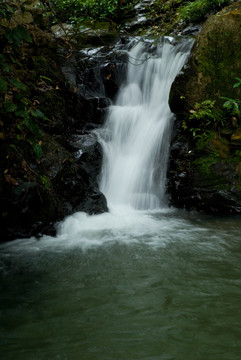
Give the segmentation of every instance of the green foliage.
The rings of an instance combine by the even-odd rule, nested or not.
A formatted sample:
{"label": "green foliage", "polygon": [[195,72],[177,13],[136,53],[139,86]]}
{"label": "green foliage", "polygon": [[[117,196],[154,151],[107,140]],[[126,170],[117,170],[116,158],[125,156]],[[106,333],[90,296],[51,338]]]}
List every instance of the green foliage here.
{"label": "green foliage", "polygon": [[[241,109],[240,108],[241,104],[241,100],[239,99],[234,99],[225,97],[221,97],[221,99],[226,100],[223,105],[223,107],[227,110],[228,114],[233,115],[231,116],[236,116],[240,117],[241,113]],[[234,78],[238,81],[232,86],[235,88],[239,88],[237,87],[241,86],[241,78],[237,77]]]}
{"label": "green foliage", "polygon": [[202,137],[207,138],[211,130],[217,130],[224,125],[224,119],[222,113],[215,108],[215,101],[206,100],[201,103],[196,103],[194,110],[190,110],[190,114],[189,119],[193,125],[189,129],[192,133],[194,138],[198,138]]}
{"label": "green foliage", "polygon": [[38,160],[41,159],[42,155],[42,148],[40,144],[38,143],[33,143],[33,149]]}
{"label": "green foliage", "polygon": [[18,25],[12,29],[8,27],[5,28],[5,36],[9,43],[12,44],[14,45],[12,46],[19,46],[23,41],[32,42],[32,39],[30,35],[24,27],[20,25]]}
{"label": "green foliage", "polygon": [[5,77],[0,76],[0,92],[2,92],[2,93],[6,92],[8,88],[8,84],[6,79],[5,78]]}
{"label": "green foliage", "polygon": [[53,2],[54,8],[60,18],[61,21],[65,21],[69,18],[70,22],[74,23],[79,21],[79,20],[91,18],[97,18],[99,19],[107,17],[111,17],[115,11],[117,7],[117,1],[113,0],[102,1],[98,0],[77,0],[79,1],[71,0],[64,0],[60,1],[54,0]]}
{"label": "green foliage", "polygon": [[[209,140],[215,137],[215,133],[220,134],[220,130],[224,127],[225,123],[230,122],[230,116],[234,116],[234,119],[240,118],[241,112],[240,108],[241,104],[241,99],[232,99],[223,96],[219,98],[225,100],[223,107],[226,111],[219,111],[215,105],[216,101],[214,100],[206,100],[201,103],[196,103],[194,110],[190,110],[190,115],[187,121],[183,120],[183,126],[184,130],[188,130],[192,133],[193,137],[196,141],[196,147],[198,151],[204,149]],[[241,84],[241,78],[235,77],[237,81],[233,87],[238,88]]]}
{"label": "green foliage", "polygon": [[[97,20],[112,19],[116,19],[120,14],[120,1],[116,0],[52,0],[53,7],[55,11],[58,15],[58,19],[63,22],[79,23],[84,20],[93,19]],[[136,3],[136,0],[126,0],[124,4],[121,7],[122,10]],[[55,23],[57,19],[52,15],[52,21]]]}
{"label": "green foliage", "polygon": [[227,110],[230,115],[236,116],[240,116],[240,109],[241,101],[238,99],[233,99],[225,97],[220,97],[224,100],[226,100],[224,104],[223,103],[223,107]]}
{"label": "green foliage", "polygon": [[186,22],[195,22],[197,23],[202,21],[206,18],[208,14],[219,11],[219,10],[228,5],[233,1],[229,0],[196,0],[194,1],[188,1],[184,6],[180,8],[179,14],[179,18],[180,20],[184,20]]}
{"label": "green foliage", "polygon": [[[46,119],[45,115],[37,108],[28,97],[29,88],[18,76],[18,70],[15,69],[22,66],[18,61],[19,54],[23,53],[22,47],[25,42],[31,43],[32,39],[28,31],[22,25],[10,26],[11,18],[18,7],[15,3],[7,2],[0,2],[0,18],[5,18],[4,22],[0,22],[0,29],[3,36],[2,42],[3,50],[0,56],[0,113],[2,121],[2,125],[6,132],[6,136],[11,138],[11,149],[19,153],[30,146],[34,155],[38,160],[42,157],[41,136],[37,123],[38,119]],[[24,11],[24,6],[22,2],[22,11]],[[14,135],[16,139],[12,139]]]}
{"label": "green foliage", "polygon": [[234,84],[233,87],[236,88],[240,86],[241,86],[241,78],[237,77],[234,78],[237,80],[237,83]]}
{"label": "green foliage", "polygon": [[220,158],[214,154],[210,154],[209,156],[206,155],[202,157],[198,157],[194,162],[197,167],[198,167],[199,171],[207,176],[212,176],[211,165],[220,161]]}
{"label": "green foliage", "polygon": [[153,4],[150,9],[149,16],[151,19],[156,18],[161,18],[161,21],[160,26],[157,26],[153,27],[153,33],[154,35],[160,33],[161,35],[168,34],[170,33],[177,23],[178,14],[178,10],[185,2],[186,4],[186,0],[176,0],[172,1],[160,0],[155,0]]}
{"label": "green foliage", "polygon": [[48,176],[44,175],[42,175],[41,174],[40,179],[42,183],[45,187],[48,191],[51,187],[51,182]]}
{"label": "green foliage", "polygon": [[234,1],[234,0],[172,0],[155,0],[153,5],[150,10],[150,17],[160,17],[161,21],[160,25],[161,33],[165,35],[170,33],[177,25],[179,29],[186,26],[189,23],[198,23],[203,21],[211,14],[216,12],[220,10]]}
{"label": "green foliage", "polygon": [[4,2],[3,4],[2,0],[1,0],[0,9],[0,13],[1,17],[5,18],[3,19],[7,19],[9,20],[14,12],[15,10],[15,6],[10,6],[8,3]]}

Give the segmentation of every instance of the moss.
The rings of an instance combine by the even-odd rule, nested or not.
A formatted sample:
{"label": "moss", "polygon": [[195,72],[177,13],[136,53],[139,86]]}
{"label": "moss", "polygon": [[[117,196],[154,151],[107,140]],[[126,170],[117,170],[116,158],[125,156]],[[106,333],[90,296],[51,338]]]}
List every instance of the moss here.
{"label": "moss", "polygon": [[211,165],[220,161],[220,159],[217,155],[213,154],[211,154],[209,155],[200,157],[195,160],[194,163],[196,166],[198,171],[199,171],[203,174],[208,175],[208,177],[213,177],[213,174],[211,170]]}
{"label": "moss", "polygon": [[34,68],[38,69],[37,70],[42,67],[47,65],[48,61],[44,55],[42,53],[41,55],[33,56],[32,57],[33,64]]}
{"label": "moss", "polygon": [[232,0],[211,0],[213,1],[207,0],[194,0],[196,1],[192,1],[186,2],[185,1],[184,6],[181,7],[179,15],[179,18],[187,22],[193,22],[197,23],[203,21],[212,11],[212,13],[221,9],[221,8],[230,4]]}
{"label": "moss", "polygon": [[222,106],[223,102],[220,98],[220,96],[228,96],[231,98],[237,96],[237,90],[233,88],[234,78],[239,76],[240,70],[241,47],[233,40],[233,32],[229,31],[223,32],[213,30],[215,31],[210,32],[207,37],[205,42],[199,50],[200,54],[198,59],[197,72],[202,74],[202,77],[206,78],[207,84],[206,91],[207,89],[207,97],[211,96],[216,98],[217,102]]}

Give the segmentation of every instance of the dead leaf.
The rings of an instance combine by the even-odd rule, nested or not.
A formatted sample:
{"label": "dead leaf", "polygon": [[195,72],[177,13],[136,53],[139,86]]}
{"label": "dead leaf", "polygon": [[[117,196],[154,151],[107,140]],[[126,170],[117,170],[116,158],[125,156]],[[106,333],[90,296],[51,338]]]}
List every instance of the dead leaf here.
{"label": "dead leaf", "polygon": [[111,76],[111,74],[110,74],[105,78],[108,80],[110,80]]}
{"label": "dead leaf", "polygon": [[48,91],[53,90],[53,87],[49,85],[48,85],[43,81],[38,82],[36,83],[37,85],[36,89],[41,92],[45,92]]}
{"label": "dead leaf", "polygon": [[28,169],[28,168],[27,164],[25,160],[23,160],[22,163],[22,167],[26,172]]}
{"label": "dead leaf", "polygon": [[14,178],[9,174],[5,174],[5,180],[6,182],[15,186],[19,185],[19,184],[15,178]]}
{"label": "dead leaf", "polygon": [[39,105],[41,103],[36,99],[34,99],[33,104],[33,106]]}

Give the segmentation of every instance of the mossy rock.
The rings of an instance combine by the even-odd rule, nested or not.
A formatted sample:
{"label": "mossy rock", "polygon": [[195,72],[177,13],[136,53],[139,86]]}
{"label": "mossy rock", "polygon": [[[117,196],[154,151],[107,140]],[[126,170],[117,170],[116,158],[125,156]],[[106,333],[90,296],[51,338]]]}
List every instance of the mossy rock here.
{"label": "mossy rock", "polygon": [[196,103],[200,103],[207,99],[216,100],[217,106],[222,107],[224,101],[219,98],[222,96],[230,98],[236,98],[241,96],[241,88],[233,88],[234,83],[236,82],[235,77],[241,77],[241,44],[240,40],[241,28],[241,1],[238,1],[224,9],[215,15],[209,17],[207,21],[205,22],[201,31],[197,36],[189,61],[181,74],[176,79],[172,87],[170,95],[170,106],[173,112],[180,115],[187,115],[190,109],[193,109]]}
{"label": "mossy rock", "polygon": [[[181,74],[177,76],[172,86],[169,101],[171,109],[178,117],[177,126],[177,135],[172,148],[185,149],[181,152],[176,150],[171,152],[169,191],[174,205],[191,209],[196,209],[210,213],[228,214],[241,212],[241,161],[240,152],[241,146],[240,142],[241,136],[239,120],[231,116],[225,122],[221,130],[221,122],[205,129],[205,118],[196,119],[195,125],[199,130],[200,138],[196,139],[192,136],[190,116],[190,110],[195,109],[196,103],[200,104],[206,100],[215,101],[215,110],[222,114],[224,100],[220,97],[235,99],[241,99],[241,88],[232,86],[237,82],[236,77],[241,77],[241,44],[240,40],[241,28],[241,0],[227,7],[215,15],[210,16],[197,36],[189,59]],[[182,126],[185,119],[186,128]]]}

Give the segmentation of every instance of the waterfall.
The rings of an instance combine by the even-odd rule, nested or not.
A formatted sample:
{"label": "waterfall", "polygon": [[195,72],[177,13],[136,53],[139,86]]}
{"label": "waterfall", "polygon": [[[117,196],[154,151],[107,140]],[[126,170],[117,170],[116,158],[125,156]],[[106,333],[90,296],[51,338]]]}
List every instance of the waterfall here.
{"label": "waterfall", "polygon": [[174,120],[174,116],[171,112],[168,104],[169,92],[172,83],[184,64],[191,47],[191,42],[173,44],[170,38],[163,39],[158,46],[140,41],[129,51],[129,61],[126,79],[120,89],[115,103],[110,107],[104,128],[100,132],[100,141],[102,145],[104,154],[102,174],[100,184],[100,189],[106,196],[109,206],[124,205],[130,206],[136,209],[156,209],[166,205],[165,197],[166,177],[170,141]]}

